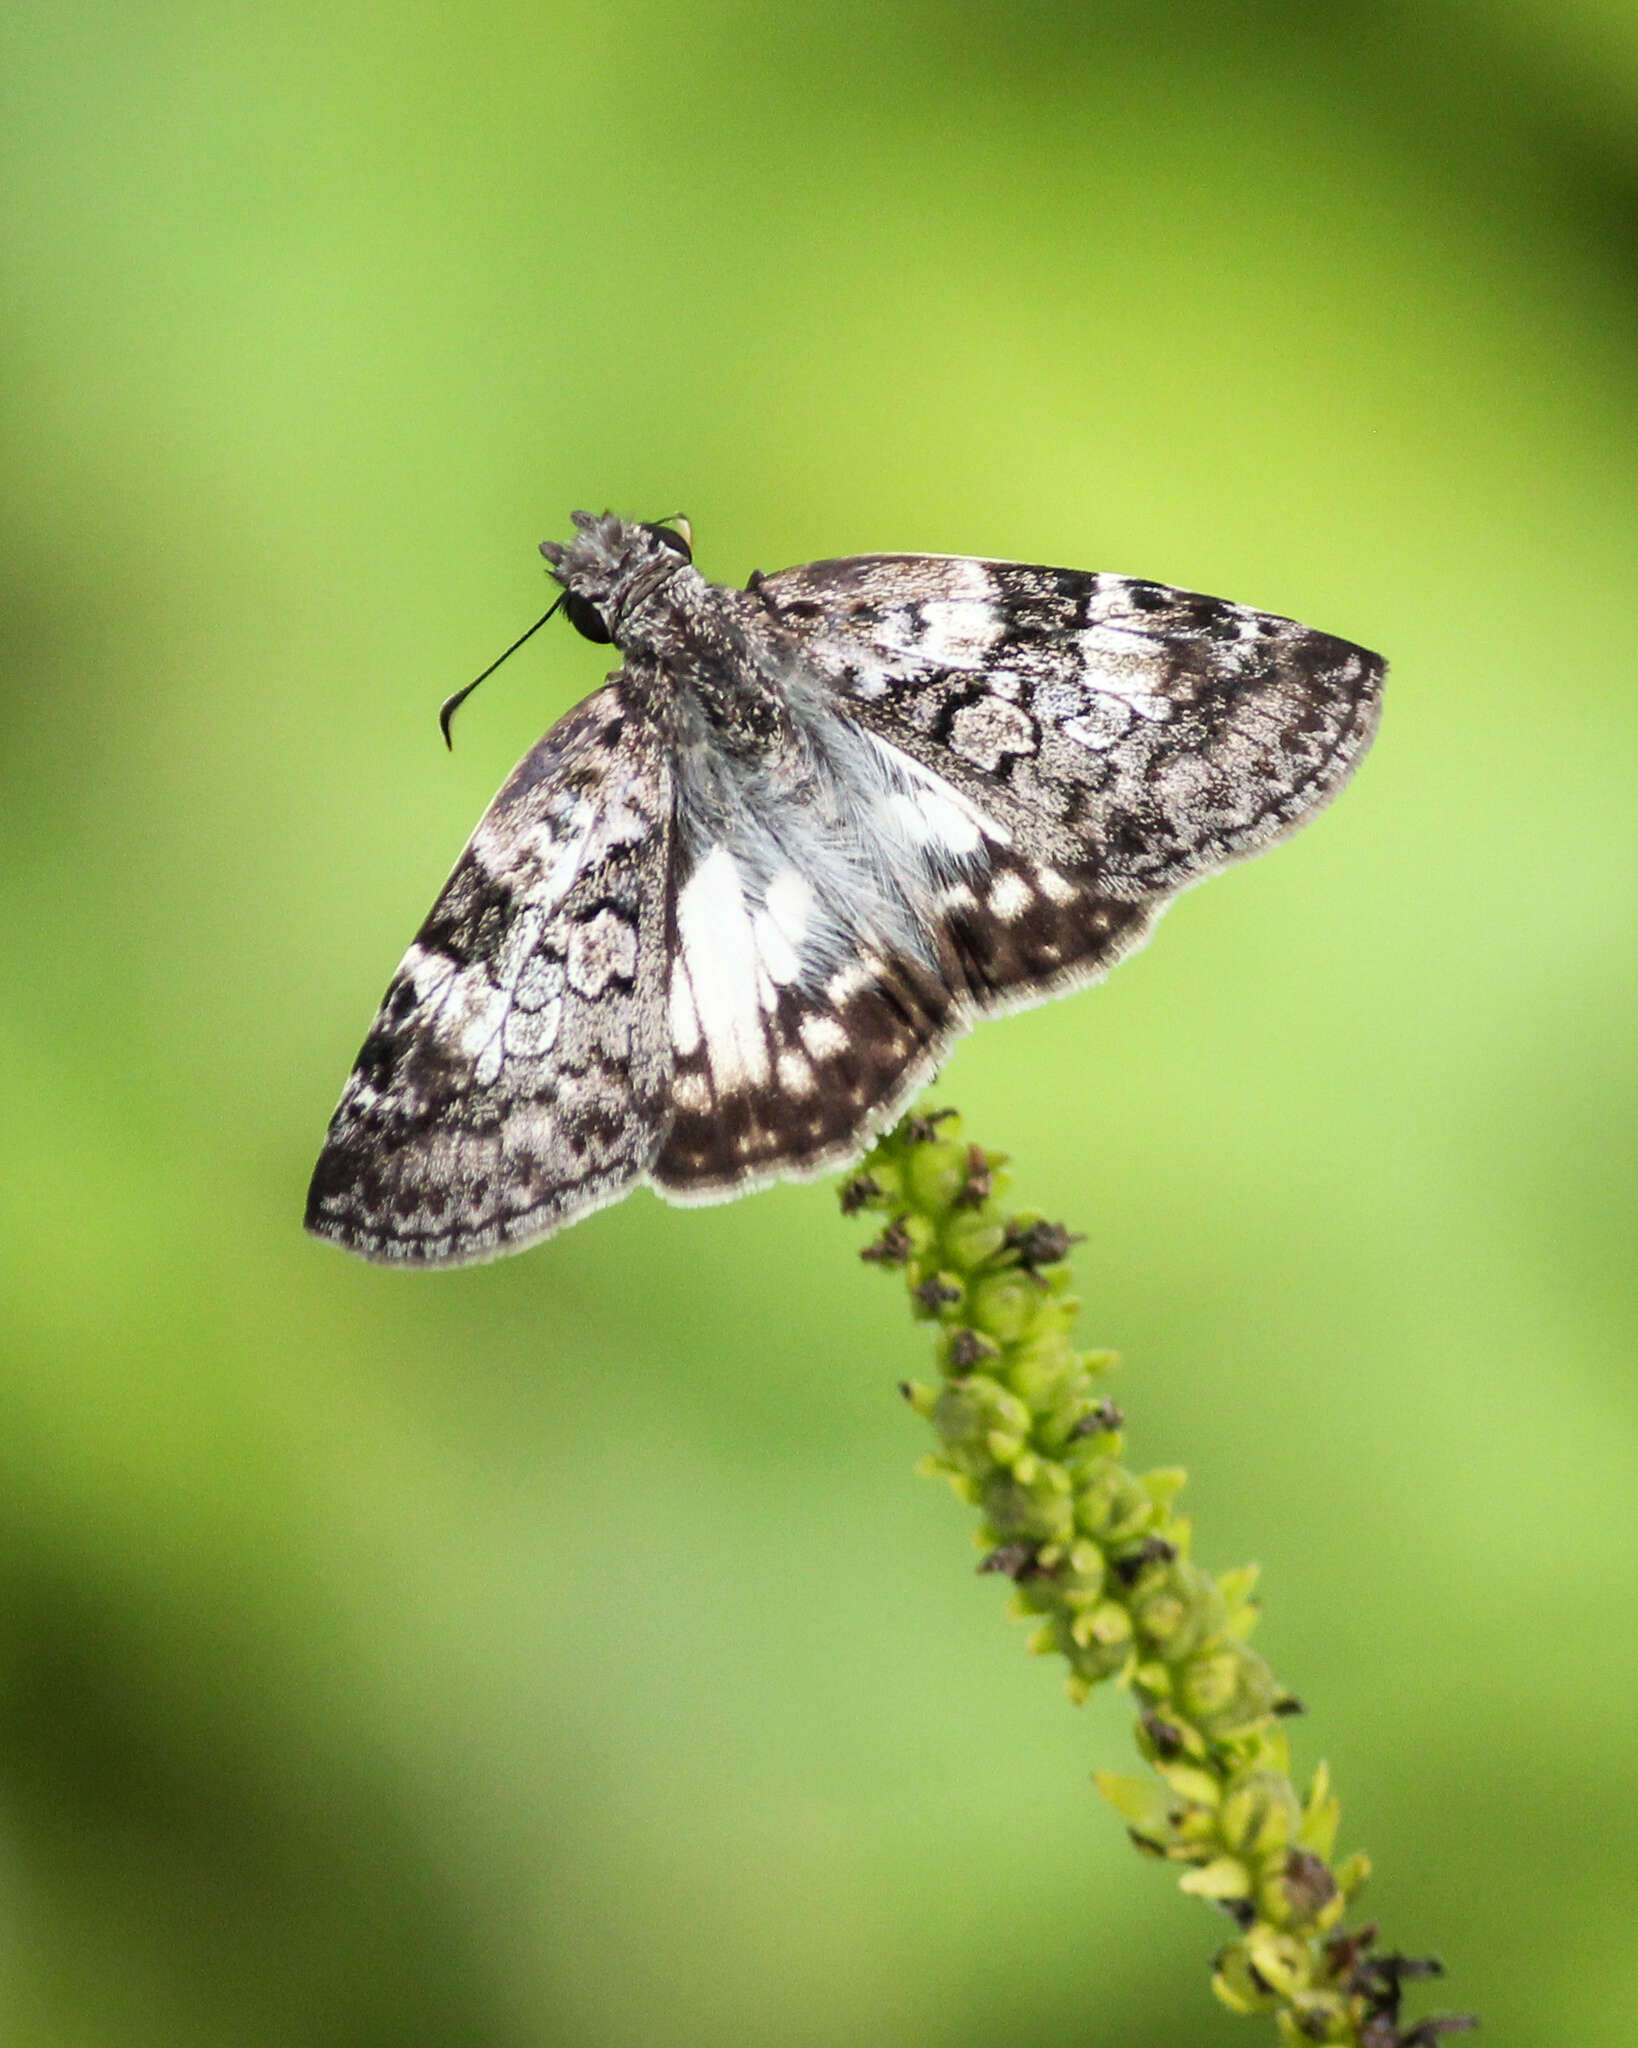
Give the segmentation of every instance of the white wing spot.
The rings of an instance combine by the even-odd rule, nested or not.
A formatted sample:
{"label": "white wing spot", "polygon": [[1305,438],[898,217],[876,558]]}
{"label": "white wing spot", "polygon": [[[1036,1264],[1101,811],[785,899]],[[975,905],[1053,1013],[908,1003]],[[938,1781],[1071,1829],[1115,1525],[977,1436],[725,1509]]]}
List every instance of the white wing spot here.
{"label": "white wing spot", "polygon": [[1028,716],[1016,705],[1000,698],[987,696],[959,708],[951,723],[951,746],[961,756],[988,773],[996,772],[1005,756],[1032,752],[1035,745],[1034,729]]}
{"label": "white wing spot", "polygon": [[400,964],[399,975],[409,984],[414,996],[416,1009],[432,1009],[446,996],[457,972],[454,962],[444,955],[427,953],[418,945],[411,945]]}
{"label": "white wing spot", "polygon": [[849,644],[844,647],[839,658],[846,664],[849,674],[846,687],[850,695],[866,700],[882,697],[897,679],[897,662],[869,650],[860,650]]}
{"label": "white wing spot", "polygon": [[765,896],[766,914],[793,947],[799,947],[806,932],[814,900],[814,890],[806,877],[793,868],[778,874],[768,885]]}
{"label": "white wing spot", "polygon": [[839,1006],[845,1003],[855,994],[871,985],[880,971],[880,963],[873,958],[863,960],[855,959],[847,961],[834,974],[826,986],[826,995],[833,1004]]}
{"label": "white wing spot", "polygon": [[784,1090],[795,1096],[806,1096],[815,1093],[817,1083],[812,1067],[799,1053],[788,1049],[780,1052],[777,1065],[779,1083]]}
{"label": "white wing spot", "polygon": [[977,851],[982,843],[982,835],[972,815],[931,788],[898,795],[888,798],[888,807],[894,822],[913,843],[921,847],[936,846],[949,854],[968,854]]}
{"label": "white wing spot", "polygon": [[492,984],[486,974],[474,969],[459,974],[453,990],[464,1014],[452,1015],[448,1026],[462,1056],[473,1063],[475,1080],[480,1087],[490,1087],[498,1077],[504,1053],[504,1033],[511,1005],[509,992]]}
{"label": "white wing spot", "polygon": [[796,980],[800,971],[800,962],[798,954],[770,911],[765,910],[754,917],[753,923],[761,967],[768,983],[783,987]]}
{"label": "white wing spot", "polygon": [[543,921],[537,908],[530,906],[522,910],[513,918],[504,935],[495,968],[495,979],[508,987],[516,982],[522,970],[538,949]]}
{"label": "white wing spot", "polygon": [[474,1080],[481,1089],[491,1087],[498,1080],[505,1054],[504,1038],[501,1029],[492,1031],[483,1045],[474,1067]]}
{"label": "white wing spot", "polygon": [[588,922],[574,925],[568,943],[566,969],[570,985],[580,994],[592,1000],[599,996],[612,979],[633,980],[636,962],[636,932],[628,920],[607,907]]}
{"label": "white wing spot", "polygon": [[[589,842],[598,821],[591,805],[577,802],[569,816],[551,818],[552,832],[562,831],[562,839],[545,838],[543,858],[537,855],[538,879],[529,880],[528,891],[534,913],[548,913],[556,909],[582,871]],[[491,873],[508,874],[520,867],[519,850],[508,834],[496,829],[490,813],[480,823],[472,842],[473,855]]]}
{"label": "white wing spot", "polygon": [[982,598],[925,601],[921,607],[922,630],[906,642],[917,654],[938,664],[963,668],[982,666],[984,654],[1000,639],[1005,623],[1005,614],[992,602]]}
{"label": "white wing spot", "polygon": [[[884,807],[890,825],[918,851],[934,847],[950,855],[965,856],[978,852],[985,839],[1003,846],[1011,844],[1010,830],[977,809],[949,783],[888,743],[869,736],[893,778]],[[1000,705],[1002,712],[1011,712],[1012,707]]]}
{"label": "white wing spot", "polygon": [[1132,721],[1132,712],[1124,700],[1100,694],[1094,694],[1080,714],[1063,720],[1060,729],[1065,735],[1091,750],[1104,751],[1121,740],[1129,729]]}
{"label": "white wing spot", "polygon": [[1126,694],[1143,688],[1145,676],[1152,676],[1158,654],[1145,626],[1110,618],[1086,627],[1076,637],[1085,669],[1096,678],[1096,687]]}
{"label": "white wing spot", "polygon": [[709,1109],[711,1102],[711,1092],[704,1075],[696,1070],[684,1070],[674,1076],[672,1084],[673,1099],[678,1107],[691,1113],[702,1113]]}
{"label": "white wing spot", "polygon": [[803,1018],[800,1027],[800,1035],[809,1054],[817,1060],[835,1057],[845,1050],[849,1042],[847,1031],[838,1018],[826,1012],[813,1012]]}
{"label": "white wing spot", "polygon": [[673,964],[669,990],[668,1021],[669,1030],[675,1052],[688,1057],[698,1050],[701,1039],[700,1024],[684,964],[679,958]]}
{"label": "white wing spot", "polygon": [[763,1085],[768,1079],[769,1066],[759,998],[757,943],[736,863],[725,847],[718,846],[700,863],[679,895],[677,908],[679,944],[710,1065],[719,1086]]}
{"label": "white wing spot", "polygon": [[560,997],[534,1010],[514,1009],[508,1019],[505,1033],[507,1055],[538,1056],[550,1050],[556,1040],[561,1019],[563,1005]]}
{"label": "white wing spot", "polygon": [[516,1007],[526,1011],[540,1010],[561,996],[563,977],[562,966],[538,950],[524,965],[517,978],[513,999]]}
{"label": "white wing spot", "polygon": [[991,912],[1002,920],[1011,921],[1020,915],[1033,900],[1033,892],[1024,877],[1015,870],[1005,870],[995,877],[990,889],[988,901]]}

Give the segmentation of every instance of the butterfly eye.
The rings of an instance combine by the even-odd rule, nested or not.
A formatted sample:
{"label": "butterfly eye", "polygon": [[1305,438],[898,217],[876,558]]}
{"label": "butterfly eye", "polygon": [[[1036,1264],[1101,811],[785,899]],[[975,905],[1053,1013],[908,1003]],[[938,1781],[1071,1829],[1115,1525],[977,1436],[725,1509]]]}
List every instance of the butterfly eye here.
{"label": "butterfly eye", "polygon": [[564,598],[564,610],[570,622],[581,635],[594,643],[611,644],[612,636],[601,614],[591,602],[576,592],[570,590]]}
{"label": "butterfly eye", "polygon": [[644,529],[656,539],[679,554],[687,561],[692,561],[691,536],[687,521],[679,518],[677,525],[655,522],[643,522]]}

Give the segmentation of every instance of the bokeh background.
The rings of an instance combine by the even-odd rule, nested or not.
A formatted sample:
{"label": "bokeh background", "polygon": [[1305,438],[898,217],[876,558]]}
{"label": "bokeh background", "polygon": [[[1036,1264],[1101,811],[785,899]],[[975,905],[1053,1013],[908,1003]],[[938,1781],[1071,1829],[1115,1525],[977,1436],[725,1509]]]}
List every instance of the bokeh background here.
{"label": "bokeh background", "polygon": [[1189,896],[1105,989],[985,1028],[951,1061],[939,1093],[1018,1160],[1019,1191],[1080,1226],[1086,1341],[1117,1345],[1139,1461],[1187,1463],[1205,1562],[1264,1561],[1267,1652],[1308,1703],[1298,1754],[1331,1759],[1388,1940],[1439,1954],[1495,2042],[1629,2043],[1638,1996],[1633,1173],[1638,315],[1638,16],[1624,0],[782,5],[19,5],[0,28],[5,384],[0,1513],[0,1987],[15,2048],[600,2048],[726,2042],[804,2048],[1252,2041],[1205,1985],[1221,1923],[1133,1855],[1087,1777],[1129,1755],[1123,1701],[1073,1711],[973,1569],[964,1512],[909,1469],[924,1441],[893,1387],[926,1353],[821,1184],[691,1213],[639,1196],[519,1260],[444,1277],[369,1270],[301,1237],[304,1182],[329,1110],[386,978],[492,787],[607,664],[567,629],[543,635],[469,706],[446,757],[435,707],[543,606],[537,544],[578,505],[691,516],[708,574],[879,548],[991,553],[1143,573],[1296,614],[1392,656],[1383,737],[1346,799],[1288,847]]}

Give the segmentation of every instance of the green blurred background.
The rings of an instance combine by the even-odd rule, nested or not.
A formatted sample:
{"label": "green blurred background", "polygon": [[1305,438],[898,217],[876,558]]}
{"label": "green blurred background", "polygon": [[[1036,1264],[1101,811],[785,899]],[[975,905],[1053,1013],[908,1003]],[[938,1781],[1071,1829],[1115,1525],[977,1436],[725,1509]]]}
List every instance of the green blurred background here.
{"label": "green blurred background", "polygon": [[1301,616],[1393,658],[1384,734],[1354,789],[1293,845],[1187,898],[1107,988],[981,1030],[939,1089],[1018,1161],[1019,1192],[1081,1226],[1085,1339],[1119,1346],[1137,1459],[1188,1464],[1206,1563],[1265,1562],[1265,1650],[1309,1704],[1298,1755],[1331,1758],[1388,1940],[1440,1954],[1493,2041],[1629,2043],[1638,2001],[1633,1307],[1634,560],[1638,555],[1638,16],[1626,0],[1434,0],[1397,4],[591,6],[21,5],[0,30],[6,289],[4,631],[0,1593],[5,1638],[0,1973],[15,2048],[608,2048],[701,2043],[942,2048],[1259,2041],[1210,2001],[1204,1967],[1224,1925],[1134,1857],[1087,1775],[1129,1755],[1124,1701],[1074,1711],[973,1570],[964,1512],[909,1470],[924,1437],[892,1389],[926,1352],[821,1184],[691,1213],[639,1196],[519,1260],[444,1277],[369,1270],[301,1237],[306,1172],[386,976],[496,782],[607,664],[568,630],[544,635],[466,710],[449,759],[435,707],[542,607],[538,543],[576,506],[691,515],[709,575],[876,548],[992,553],[1148,574]]}

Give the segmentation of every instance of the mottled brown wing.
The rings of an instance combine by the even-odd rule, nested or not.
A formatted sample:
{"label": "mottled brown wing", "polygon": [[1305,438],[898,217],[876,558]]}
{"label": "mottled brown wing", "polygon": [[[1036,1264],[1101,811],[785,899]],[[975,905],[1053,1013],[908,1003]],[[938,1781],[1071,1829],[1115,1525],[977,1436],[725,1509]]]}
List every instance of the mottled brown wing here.
{"label": "mottled brown wing", "polygon": [[1363,648],[1268,613],[1148,581],[1034,565],[926,556],[872,556],[810,564],[757,579],[754,593],[859,720],[989,810],[1044,857],[1073,866],[1118,901],[1165,895],[1288,834],[1319,810],[1345,783],[1375,734],[1386,663]]}
{"label": "mottled brown wing", "polygon": [[616,679],[557,724],[520,764],[489,808],[392,981],[339,1103],[308,1194],[307,1228],[375,1261],[454,1266],[518,1248],[623,1195],[651,1166],[667,1125],[670,1050],[665,1031],[666,887],[670,826],[669,773],[657,739]]}

